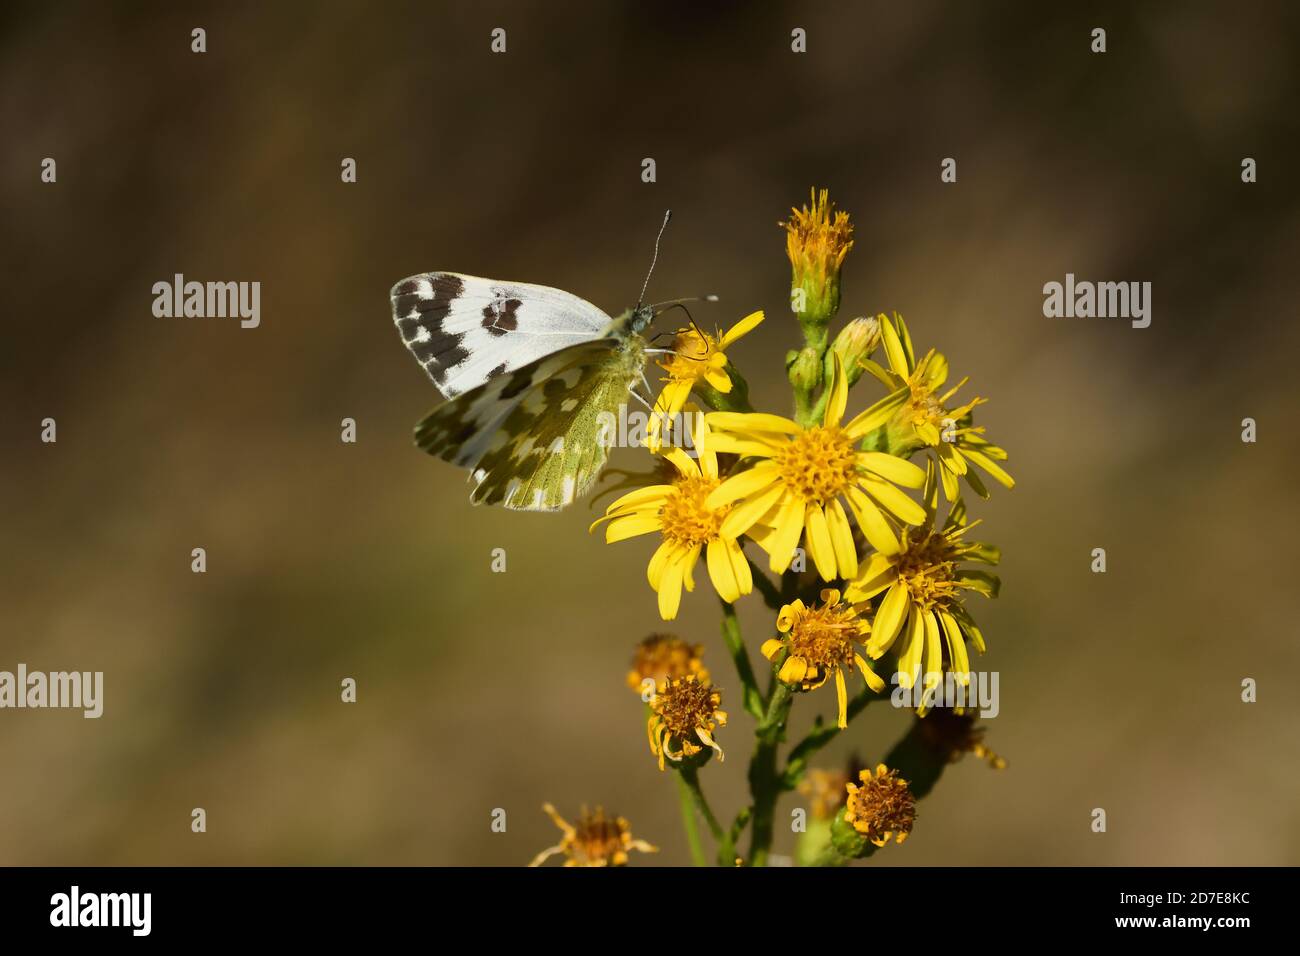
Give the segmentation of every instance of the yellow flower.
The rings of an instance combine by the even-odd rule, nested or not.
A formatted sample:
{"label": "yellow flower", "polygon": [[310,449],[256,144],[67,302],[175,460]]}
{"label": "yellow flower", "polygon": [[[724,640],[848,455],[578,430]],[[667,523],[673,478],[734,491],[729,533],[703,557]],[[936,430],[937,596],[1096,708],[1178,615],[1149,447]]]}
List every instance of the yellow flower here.
{"label": "yellow flower", "polygon": [[884,764],[878,764],[874,775],[868,768],[859,774],[861,785],[847,784],[847,800],[844,820],[876,846],[881,848],[893,837],[899,844],[903,843],[912,830],[915,819],[915,800],[906,781],[900,778],[896,770],[887,769]]}
{"label": "yellow flower", "polygon": [[528,866],[536,867],[555,854],[565,854],[565,867],[591,867],[622,866],[628,864],[628,851],[633,850],[650,853],[657,852],[657,848],[644,841],[632,837],[628,821],[624,817],[607,818],[599,805],[593,815],[583,806],[576,828],[561,817],[550,803],[545,803],[543,809],[563,834],[561,841],[536,856]]}
{"label": "yellow flower", "polygon": [[846,589],[846,600],[862,603],[884,592],[884,597],[876,612],[866,653],[875,660],[897,643],[898,679],[900,686],[912,688],[924,670],[926,688],[938,683],[947,668],[964,687],[969,684],[969,661],[965,643],[968,639],[981,654],[986,650],[982,634],[962,603],[962,590],[970,590],[996,598],[1000,580],[990,572],[959,568],[963,560],[995,565],[1001,554],[993,545],[963,541],[964,535],[979,522],[967,523],[965,506],[960,498],[952,504],[942,530],[934,528],[937,499],[934,464],[930,462],[925,492],[928,519],[919,529],[904,529],[901,550],[893,554],[877,553],[870,556]]}
{"label": "yellow flower", "polygon": [[726,726],[727,713],[720,709],[721,692],[692,674],[682,678],[664,680],[660,684],[657,695],[650,701],[651,714],[646,725],[651,751],[657,757],[661,771],[665,769],[665,758],[676,761],[694,756],[703,750],[702,745],[713,749],[721,762],[724,756],[722,749],[714,740],[712,734],[717,726]]}
{"label": "yellow flower", "polygon": [[908,399],[898,411],[892,424],[900,429],[903,442],[928,446],[942,467],[940,475],[945,496],[950,502],[959,495],[958,477],[962,477],[981,498],[988,498],[988,492],[978,474],[967,466],[974,463],[1007,488],[1014,488],[1014,480],[995,460],[1007,460],[1006,451],[983,438],[984,428],[970,425],[973,409],[987,400],[977,397],[963,404],[949,407],[948,402],[969,379],[965,378],[940,395],[949,373],[946,357],[932,349],[917,362],[906,324],[896,313],[892,320],[883,315],[879,317],[883,344],[889,367],[888,372],[872,361],[863,364],[893,392],[902,386],[908,390]]}
{"label": "yellow flower", "polygon": [[810,190],[810,205],[799,209],[791,209],[791,219],[780,224],[786,231],[787,254],[792,266],[792,302],[801,322],[825,323],[837,310],[840,298],[840,271],[845,258],[853,245],[853,226],[846,211],[834,211],[826,189],[818,190]]}
{"label": "yellow flower", "polygon": [[838,705],[838,728],[847,728],[847,695],[843,668],[856,665],[873,691],[880,692],[886,685],[857,652],[857,646],[870,629],[869,623],[858,615],[856,608],[840,602],[840,592],[832,588],[821,591],[822,606],[809,608],[800,599],[782,607],[777,620],[777,629],[785,637],[769,639],[762,645],[761,652],[770,662],[785,653],[777,675],[780,680],[806,691],[822,687],[833,673],[835,677]]}
{"label": "yellow flower", "polygon": [[665,384],[658,398],[648,427],[649,445],[652,451],[658,451],[664,420],[671,421],[682,412],[693,388],[702,381],[723,395],[731,392],[733,384],[727,369],[728,362],[725,349],[751,331],[765,319],[763,311],[755,311],[724,332],[713,336],[694,326],[678,329],[672,345],[672,354],[657,361],[666,374],[662,380]]}
{"label": "yellow flower", "polygon": [[760,460],[724,481],[705,501],[707,508],[731,508],[719,528],[724,538],[747,534],[769,553],[771,569],[778,574],[788,569],[800,540],[806,538],[808,552],[824,581],[852,577],[859,568],[853,533],[841,500],[846,501],[869,542],[881,552],[898,552],[901,543],[883,510],[912,525],[925,520],[925,510],[895,486],[921,488],[925,475],[915,464],[882,452],[863,452],[854,447],[862,437],[889,420],[907,396],[902,388],[842,425],[849,385],[837,353],[822,422],[806,428],[789,419],[771,414],[712,413],[705,417],[714,431],[711,448]]}
{"label": "yellow flower", "polygon": [[674,620],[679,608],[682,588],[694,591],[693,571],[702,551],[706,553],[706,563],[713,586],[722,599],[730,604],[752,591],[752,573],[736,535],[724,532],[722,525],[731,508],[707,504],[709,497],[721,484],[716,454],[704,415],[691,415],[693,459],[683,448],[669,448],[662,454],[676,468],[677,475],[670,483],[647,486],[625,494],[610,505],[605,515],[592,524],[591,530],[604,521],[610,521],[604,530],[607,544],[656,531],[661,535],[661,543],[648,563],[648,581],[658,594],[659,611],[663,620]]}
{"label": "yellow flower", "polygon": [[663,679],[684,677],[694,674],[704,683],[711,681],[709,673],[702,663],[702,645],[690,645],[674,636],[665,634],[652,634],[638,644],[632,667],[627,676],[627,683],[630,688],[640,692],[644,681],[649,679],[657,686]]}

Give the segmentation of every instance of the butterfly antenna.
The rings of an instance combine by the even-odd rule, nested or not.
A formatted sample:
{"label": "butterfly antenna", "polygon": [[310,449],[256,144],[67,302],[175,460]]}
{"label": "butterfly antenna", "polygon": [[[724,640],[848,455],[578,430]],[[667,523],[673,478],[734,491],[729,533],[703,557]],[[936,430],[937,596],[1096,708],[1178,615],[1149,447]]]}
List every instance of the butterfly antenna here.
{"label": "butterfly antenna", "polygon": [[671,218],[671,211],[669,208],[666,213],[658,235],[655,240],[654,251],[651,264],[646,276],[641,292],[638,298],[637,309],[640,309],[644,299],[645,293],[657,262],[660,241],[667,226]]}
{"label": "butterfly antenna", "polygon": [[680,303],[701,301],[712,302],[718,302],[720,297],[715,294],[707,294],[703,295],[683,298],[652,304],[649,307],[658,311],[664,307],[676,305]]}

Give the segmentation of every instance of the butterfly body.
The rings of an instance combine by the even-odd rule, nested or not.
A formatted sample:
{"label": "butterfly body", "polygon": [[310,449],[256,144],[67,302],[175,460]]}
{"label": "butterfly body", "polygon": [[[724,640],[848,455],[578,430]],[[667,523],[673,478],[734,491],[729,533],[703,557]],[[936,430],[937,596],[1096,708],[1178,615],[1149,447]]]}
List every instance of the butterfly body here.
{"label": "butterfly body", "polygon": [[448,400],[428,414],[416,427],[416,444],[428,453],[470,470],[473,503],[500,504],[509,509],[551,511],[564,507],[586,492],[608,459],[607,416],[618,415],[634,384],[642,379],[646,344],[640,333],[655,317],[651,307],[638,306],[612,318],[589,302],[561,290],[525,283],[505,282],[452,273],[425,273],[397,282],[390,294],[395,322],[405,344]]}

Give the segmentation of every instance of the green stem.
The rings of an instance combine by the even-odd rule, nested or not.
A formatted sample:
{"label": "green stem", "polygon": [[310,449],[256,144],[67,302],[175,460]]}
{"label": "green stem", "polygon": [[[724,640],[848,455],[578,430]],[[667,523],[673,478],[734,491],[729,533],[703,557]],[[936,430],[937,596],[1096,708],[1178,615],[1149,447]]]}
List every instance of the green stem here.
{"label": "green stem", "polygon": [[784,726],[793,700],[789,685],[777,680],[766,711],[755,731],[756,743],[749,770],[749,779],[753,805],[751,835],[750,866],[765,866],[769,855],[773,836],[773,820],[777,801],[782,790],[782,782],[777,772],[777,751],[784,734]]}
{"label": "green stem", "polygon": [[708,865],[703,845],[702,845],[695,816],[695,800],[690,787],[682,774],[678,774],[677,779],[679,794],[679,802],[682,819],[693,863],[698,867],[703,867]]}
{"label": "green stem", "polygon": [[[812,757],[838,735],[840,728],[836,725],[822,725],[820,719],[815,727],[797,744],[791,749],[782,778],[782,784],[785,789],[792,789],[796,787],[806,768],[808,761]],[[849,700],[846,711],[846,722],[851,722],[877,695],[865,686],[859,693]]]}
{"label": "green stem", "polygon": [[729,831],[724,830],[709,806],[701,788],[698,775],[698,767],[693,764],[684,764],[678,770],[679,778],[689,794],[694,808],[705,821],[718,845],[718,861],[730,861],[734,859],[734,842],[731,838]]}
{"label": "green stem", "polygon": [[751,575],[755,585],[762,595],[767,606],[778,612],[785,603],[779,590],[759,567],[751,560],[747,559],[751,570]]}
{"label": "green stem", "polygon": [[722,633],[742,684],[743,694],[742,698],[744,709],[760,721],[764,717],[762,701],[748,653],[744,645],[734,606],[723,601]]}

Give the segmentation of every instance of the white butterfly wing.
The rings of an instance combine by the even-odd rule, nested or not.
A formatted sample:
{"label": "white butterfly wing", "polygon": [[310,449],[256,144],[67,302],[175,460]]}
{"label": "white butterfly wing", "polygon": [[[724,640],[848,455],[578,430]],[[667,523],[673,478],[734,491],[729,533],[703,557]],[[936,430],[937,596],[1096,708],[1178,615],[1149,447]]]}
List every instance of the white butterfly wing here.
{"label": "white butterfly wing", "polygon": [[441,392],[451,399],[503,373],[514,371],[558,350],[606,336],[613,322],[605,312],[583,299],[559,289],[527,283],[502,281],[446,272],[431,272],[409,277],[396,284],[390,292],[394,320],[403,341]]}

